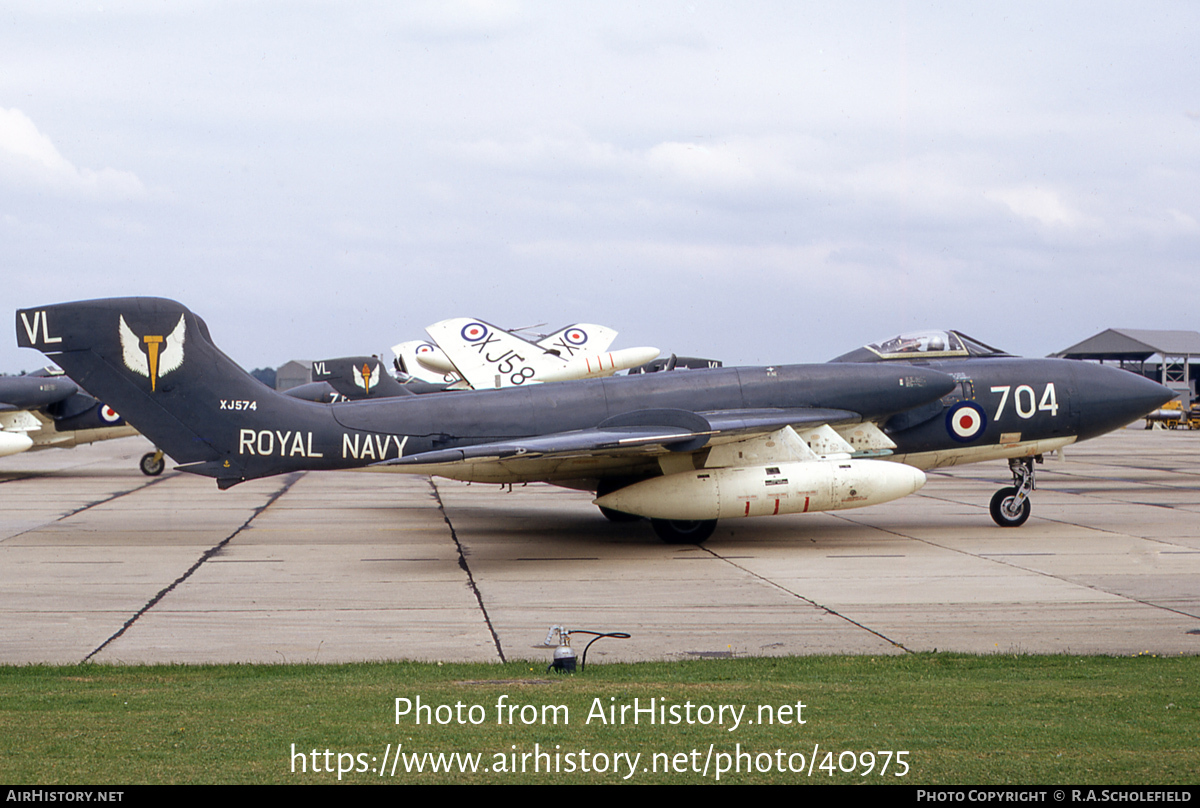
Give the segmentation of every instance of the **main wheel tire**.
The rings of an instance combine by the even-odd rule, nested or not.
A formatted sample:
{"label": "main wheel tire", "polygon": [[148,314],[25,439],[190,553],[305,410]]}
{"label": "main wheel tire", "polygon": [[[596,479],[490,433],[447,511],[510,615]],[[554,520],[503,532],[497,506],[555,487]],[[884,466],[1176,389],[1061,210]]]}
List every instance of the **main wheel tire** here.
{"label": "main wheel tire", "polygon": [[1002,527],[1018,527],[1024,524],[1030,516],[1031,510],[1031,503],[1028,497],[1024,500],[1020,514],[1015,518],[1008,516],[1005,512],[1004,505],[1014,499],[1018,490],[1014,487],[1007,487],[997,491],[991,499],[990,508],[990,514],[995,523]]}
{"label": "main wheel tire", "polygon": [[651,519],[651,525],[654,531],[663,542],[669,544],[687,544],[700,545],[714,533],[718,520],[677,520]]}
{"label": "main wheel tire", "polygon": [[139,467],[143,474],[150,476],[158,476],[165,470],[165,458],[159,453],[155,452],[151,452],[144,455],[139,462]]}

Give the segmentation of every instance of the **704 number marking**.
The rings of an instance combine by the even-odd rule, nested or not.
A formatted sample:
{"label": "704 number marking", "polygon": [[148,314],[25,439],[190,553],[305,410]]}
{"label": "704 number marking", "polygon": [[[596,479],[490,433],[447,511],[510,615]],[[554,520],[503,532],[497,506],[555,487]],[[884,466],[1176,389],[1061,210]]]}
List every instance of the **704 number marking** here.
{"label": "704 number marking", "polygon": [[1014,392],[1011,385],[999,386],[992,386],[989,391],[1002,394],[993,420],[999,421],[1012,392],[1014,409],[1021,418],[1026,419],[1032,418],[1036,412],[1047,411],[1052,417],[1057,415],[1059,406],[1057,400],[1054,382],[1048,382],[1045,387],[1039,401],[1032,386],[1028,385],[1017,386]]}

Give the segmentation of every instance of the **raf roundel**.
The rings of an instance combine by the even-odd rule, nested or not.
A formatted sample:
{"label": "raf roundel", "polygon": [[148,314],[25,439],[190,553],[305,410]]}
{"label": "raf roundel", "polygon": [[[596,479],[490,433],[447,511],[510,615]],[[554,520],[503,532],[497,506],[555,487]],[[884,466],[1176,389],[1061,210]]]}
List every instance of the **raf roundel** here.
{"label": "raf roundel", "polygon": [[968,442],[972,441],[982,434],[986,427],[986,416],[982,408],[973,402],[964,401],[954,406],[948,413],[946,419],[947,430],[952,438],[960,442]]}
{"label": "raf roundel", "polygon": [[573,345],[582,345],[588,341],[588,335],[582,329],[576,328],[572,328],[566,332],[565,337],[567,341]]}
{"label": "raf roundel", "polygon": [[428,343],[422,343],[416,347],[415,352],[418,355],[431,353],[435,350],[434,346]]}
{"label": "raf roundel", "polygon": [[98,411],[100,419],[106,423],[111,424],[115,424],[121,421],[121,417],[116,411],[104,404],[99,404]]}
{"label": "raf roundel", "polygon": [[467,342],[477,342],[487,336],[488,332],[488,328],[483,324],[476,322],[472,322],[462,328],[461,335]]}

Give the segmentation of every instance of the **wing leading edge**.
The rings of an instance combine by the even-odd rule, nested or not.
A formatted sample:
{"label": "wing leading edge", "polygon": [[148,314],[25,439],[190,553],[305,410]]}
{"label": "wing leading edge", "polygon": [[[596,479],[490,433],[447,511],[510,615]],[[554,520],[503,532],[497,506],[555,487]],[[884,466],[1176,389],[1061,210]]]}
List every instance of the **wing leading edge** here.
{"label": "wing leading edge", "polygon": [[394,467],[398,471],[416,471],[410,467],[443,466],[460,463],[481,463],[505,461],[506,469],[513,471],[512,461],[580,457],[619,457],[638,454],[648,456],[691,453],[711,444],[724,443],[770,434],[786,427],[809,430],[822,426],[856,424],[862,420],[856,412],[831,409],[790,408],[770,409],[726,410],[709,413],[694,413],[682,410],[642,410],[611,418],[593,428],[497,441],[420,453],[377,463],[375,467]]}

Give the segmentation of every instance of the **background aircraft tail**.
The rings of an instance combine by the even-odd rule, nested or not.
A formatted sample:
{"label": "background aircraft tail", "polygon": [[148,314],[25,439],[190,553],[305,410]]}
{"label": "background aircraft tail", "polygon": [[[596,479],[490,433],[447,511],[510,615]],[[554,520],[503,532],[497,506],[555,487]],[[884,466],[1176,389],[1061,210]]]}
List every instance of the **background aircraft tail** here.
{"label": "background aircraft tail", "polygon": [[387,372],[380,360],[376,357],[357,356],[314,361],[312,370],[314,382],[326,382],[336,390],[344,399],[357,400],[364,398],[382,398],[414,394]]}
{"label": "background aircraft tail", "polygon": [[[392,350],[396,357],[396,369],[405,375],[428,383],[455,386],[462,381],[462,377],[456,372],[452,363],[438,347],[428,340],[412,340],[392,346]],[[428,367],[422,360],[432,362]]]}
{"label": "background aircraft tail", "polygon": [[582,355],[605,353],[615,340],[618,332],[605,326],[587,323],[577,323],[565,327],[539,340],[536,344],[568,361],[577,354]]}

